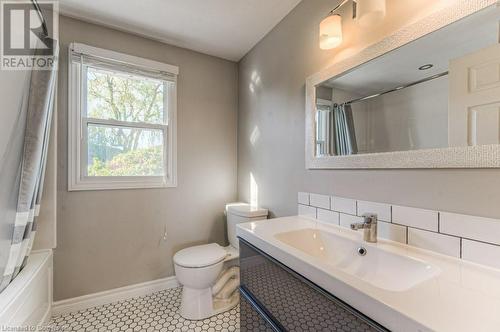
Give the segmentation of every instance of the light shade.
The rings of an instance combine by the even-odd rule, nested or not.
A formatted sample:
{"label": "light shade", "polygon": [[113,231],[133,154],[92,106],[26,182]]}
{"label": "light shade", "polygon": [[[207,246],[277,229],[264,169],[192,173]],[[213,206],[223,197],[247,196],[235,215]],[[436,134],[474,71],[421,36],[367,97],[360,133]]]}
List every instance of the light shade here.
{"label": "light shade", "polygon": [[320,49],[326,50],[334,48],[338,46],[342,43],[342,19],[340,15],[336,14],[335,15],[331,15],[322,20],[320,24]]}
{"label": "light shade", "polygon": [[386,14],[386,0],[356,0],[356,17],[359,24],[363,27],[369,27],[377,24],[381,22],[384,18]]}

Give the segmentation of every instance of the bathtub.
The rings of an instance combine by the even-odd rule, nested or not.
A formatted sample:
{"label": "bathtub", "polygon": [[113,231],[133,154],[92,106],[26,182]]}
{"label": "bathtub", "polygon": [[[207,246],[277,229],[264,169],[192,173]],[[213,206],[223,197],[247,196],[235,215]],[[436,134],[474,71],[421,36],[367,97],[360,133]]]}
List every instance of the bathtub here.
{"label": "bathtub", "polygon": [[26,266],[14,280],[0,295],[0,331],[7,330],[8,327],[13,327],[28,326],[33,327],[46,325],[50,319],[51,315],[52,299],[52,250],[40,250],[38,251],[33,251],[29,258]]}

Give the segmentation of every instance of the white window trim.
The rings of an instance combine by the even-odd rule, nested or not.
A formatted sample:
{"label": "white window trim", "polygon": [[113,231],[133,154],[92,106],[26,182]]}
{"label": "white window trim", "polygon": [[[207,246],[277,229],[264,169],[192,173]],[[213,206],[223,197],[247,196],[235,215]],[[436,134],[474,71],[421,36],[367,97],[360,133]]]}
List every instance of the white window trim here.
{"label": "white window trim", "polygon": [[[178,67],[151,60],[77,43],[72,43],[69,48],[68,65],[68,191],[128,189],[177,187],[177,76],[179,72]],[[166,72],[173,76],[174,87],[170,94],[168,109],[168,123],[164,125],[160,124],[147,124],[129,123],[134,127],[143,127],[149,129],[164,129],[164,145],[167,151],[164,156],[167,177],[160,176],[156,177],[147,176],[141,177],[83,177],[83,163],[82,152],[84,134],[82,125],[88,122],[105,125],[115,125],[119,124],[123,126],[124,122],[111,120],[85,118],[81,116],[82,105],[80,105],[81,83],[80,71],[71,62],[73,52],[95,56],[145,69]]]}

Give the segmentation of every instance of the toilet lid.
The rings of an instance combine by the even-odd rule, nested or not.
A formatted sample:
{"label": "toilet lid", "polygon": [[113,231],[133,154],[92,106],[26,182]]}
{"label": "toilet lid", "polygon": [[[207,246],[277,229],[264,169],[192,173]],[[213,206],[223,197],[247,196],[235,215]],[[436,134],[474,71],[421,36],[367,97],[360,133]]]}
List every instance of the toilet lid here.
{"label": "toilet lid", "polygon": [[226,257],[227,253],[222,247],[215,243],[205,245],[195,246],[181,250],[174,255],[174,263],[180,266],[193,268],[200,267],[204,267],[212,265],[220,262]]}

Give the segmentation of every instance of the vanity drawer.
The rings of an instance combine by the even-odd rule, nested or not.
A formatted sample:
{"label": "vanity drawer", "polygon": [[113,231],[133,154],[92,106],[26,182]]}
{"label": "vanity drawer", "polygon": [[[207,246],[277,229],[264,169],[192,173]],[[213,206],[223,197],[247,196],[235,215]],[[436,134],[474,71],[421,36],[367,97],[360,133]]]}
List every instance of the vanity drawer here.
{"label": "vanity drawer", "polygon": [[[240,238],[240,259],[241,287],[248,292],[265,311],[286,331],[335,331],[356,332],[389,331],[378,324],[296,273],[245,241]],[[242,319],[246,319],[242,313]]]}

